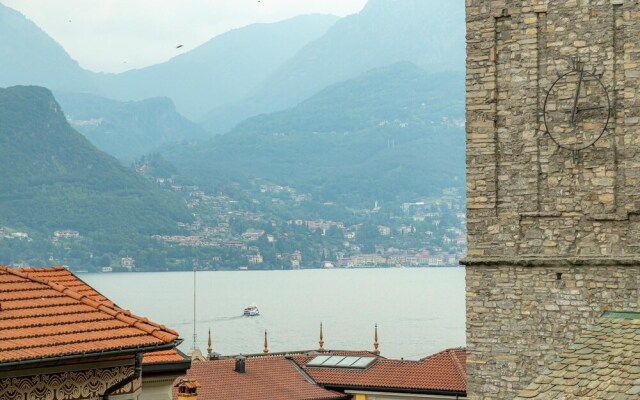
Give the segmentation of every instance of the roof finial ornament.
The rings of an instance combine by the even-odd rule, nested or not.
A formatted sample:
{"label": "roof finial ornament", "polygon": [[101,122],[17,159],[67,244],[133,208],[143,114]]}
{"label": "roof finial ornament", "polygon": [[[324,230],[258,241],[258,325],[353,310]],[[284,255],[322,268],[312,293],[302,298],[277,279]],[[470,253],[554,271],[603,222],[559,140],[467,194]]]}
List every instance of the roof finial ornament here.
{"label": "roof finial ornament", "polygon": [[265,328],[264,339],[264,347],[263,352],[264,354],[268,354],[269,353],[268,344],[267,330]]}
{"label": "roof finial ornament", "polygon": [[380,352],[378,348],[379,346],[378,337],[378,333],[377,322],[375,325],[374,344],[374,349],[373,353],[377,355],[381,353]]}
{"label": "roof finial ornament", "polygon": [[207,348],[208,358],[211,359],[213,350],[212,347],[211,331],[209,328],[208,333],[208,346]]}
{"label": "roof finial ornament", "polygon": [[324,346],[323,348],[324,343],[323,336],[323,325],[321,321],[320,328],[319,344],[319,348],[318,351],[320,352],[324,352]]}

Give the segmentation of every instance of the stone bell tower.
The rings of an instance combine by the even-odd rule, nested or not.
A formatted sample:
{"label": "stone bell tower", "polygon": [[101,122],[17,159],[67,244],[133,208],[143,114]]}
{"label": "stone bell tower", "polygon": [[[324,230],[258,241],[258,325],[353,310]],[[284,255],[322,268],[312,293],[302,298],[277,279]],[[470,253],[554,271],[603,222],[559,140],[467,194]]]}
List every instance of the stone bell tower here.
{"label": "stone bell tower", "polygon": [[629,0],[466,0],[467,48],[466,101],[468,237],[469,248],[466,260],[468,395],[471,399],[512,399],[584,329],[605,310],[639,310],[640,282],[640,1]]}

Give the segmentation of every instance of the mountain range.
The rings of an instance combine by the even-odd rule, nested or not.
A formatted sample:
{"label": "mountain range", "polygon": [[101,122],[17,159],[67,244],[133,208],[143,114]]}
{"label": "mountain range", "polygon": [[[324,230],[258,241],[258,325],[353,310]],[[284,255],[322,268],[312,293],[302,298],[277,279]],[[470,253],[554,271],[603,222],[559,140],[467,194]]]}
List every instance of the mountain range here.
{"label": "mountain range", "polygon": [[197,120],[214,108],[230,102],[239,101],[277,69],[284,62],[293,56],[307,43],[323,35],[327,29],[336,22],[337,17],[329,15],[303,15],[276,23],[251,25],[224,33],[199,46],[191,51],[175,57],[163,63],[118,74],[108,74],[98,77],[100,82],[100,94],[119,100],[139,100],[144,98],[161,96],[170,97],[175,103],[179,112],[190,118]]}
{"label": "mountain range", "polygon": [[0,4],[0,61],[0,88],[15,85],[38,85],[54,89],[63,89],[69,91],[83,91],[96,90],[93,81],[95,74],[81,68],[76,61],[72,59],[62,47],[37,26],[18,12],[10,8]]}
{"label": "mountain range", "polygon": [[[377,201],[388,206],[441,195],[446,188],[464,189],[464,3],[415,0],[370,0],[360,13],[340,18],[324,15],[300,16],[276,23],[251,25],[219,35],[200,46],[160,64],[116,74],[95,73],[82,68],[59,44],[21,14],[0,4],[0,61],[0,84],[0,110],[0,228],[23,229],[46,240],[54,230],[73,229],[82,233],[84,257],[74,259],[85,263],[93,252],[114,254],[135,247],[151,267],[160,245],[150,235],[178,233],[193,216],[183,197],[157,187],[125,165],[142,165],[147,178],[178,176],[185,184],[229,198],[230,202],[274,218],[280,203],[262,204],[251,194],[256,182],[290,186],[297,195],[297,218],[313,208],[314,218],[324,218],[325,204],[337,204],[332,216],[356,215],[352,210],[370,210]],[[176,266],[187,252],[170,247],[162,249]],[[11,242],[0,240],[0,251]],[[66,255],[57,248],[47,253]]]}
{"label": "mountain range", "polygon": [[121,164],[114,158],[96,149],[88,140],[69,125],[61,108],[48,89],[32,86],[16,86],[0,90],[0,225],[22,230],[49,238],[55,230],[75,230],[85,237],[108,239],[110,243],[105,245],[121,245],[136,236],[180,232],[177,222],[189,222],[192,218],[184,203],[171,193],[163,191]]}
{"label": "mountain range", "polygon": [[55,97],[62,107],[70,124],[78,131],[88,138],[99,149],[125,162],[129,163],[155,150],[164,144],[191,140],[204,139],[209,136],[200,126],[178,113],[172,100],[166,97],[160,97],[150,98],[138,101],[118,101],[90,94],[55,91]]}
{"label": "mountain range", "polygon": [[404,61],[409,61],[431,72],[464,70],[465,29],[464,24],[464,4],[460,2],[438,2],[419,0],[370,0],[360,13],[345,17],[337,22],[321,37],[309,43],[283,64],[249,95],[241,101],[213,109],[202,122],[203,126],[213,133],[225,132],[244,119],[257,114],[285,109],[315,94],[326,86],[355,77],[369,70]]}
{"label": "mountain range", "polygon": [[30,84],[44,86],[56,91],[89,93],[123,101],[140,100],[150,97],[171,97],[180,113],[196,119],[218,106],[241,99],[307,43],[321,36],[339,18],[329,15],[305,15],[270,24],[254,24],[224,33],[190,51],[159,64],[115,74],[96,73],[83,69],[66,52],[62,47],[32,22],[13,9],[0,4],[0,59],[12,61],[0,63],[0,87]]}
{"label": "mountain range", "polygon": [[244,119],[257,114],[284,109],[294,105],[331,84],[355,77],[369,70],[403,61],[409,61],[429,71],[462,70],[464,66],[464,4],[427,2],[423,0],[370,0],[361,12],[341,19],[327,15],[306,15],[271,24],[256,24],[234,30],[215,37],[197,48],[159,64],[118,74],[99,74],[82,69],[57,43],[21,14],[0,4],[0,56],[13,62],[0,64],[0,86],[35,84],[45,86],[57,91],[89,93],[122,101],[141,100],[148,97],[168,97],[173,100],[179,113],[199,122],[212,134],[224,133]]}
{"label": "mountain range", "polygon": [[332,85],[294,107],[283,111],[253,117],[239,124],[227,134],[216,136],[208,141],[172,147],[163,152],[166,158],[180,169],[212,187],[229,182],[243,183],[256,178],[284,185],[290,185],[310,193],[318,202],[337,202],[354,206],[372,205],[376,200],[395,201],[422,195],[437,195],[443,187],[462,186],[464,170],[464,110],[462,74],[444,72],[431,74],[411,63],[403,62],[371,71],[356,78]]}

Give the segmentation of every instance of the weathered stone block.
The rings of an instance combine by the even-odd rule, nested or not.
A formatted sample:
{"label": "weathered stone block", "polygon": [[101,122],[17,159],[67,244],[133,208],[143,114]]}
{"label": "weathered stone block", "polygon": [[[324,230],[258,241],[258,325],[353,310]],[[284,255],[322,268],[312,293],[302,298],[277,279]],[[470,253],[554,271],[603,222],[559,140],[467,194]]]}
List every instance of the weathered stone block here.
{"label": "weathered stone block", "polygon": [[[467,64],[467,153],[468,235],[467,298],[474,301],[468,304],[467,345],[469,350],[468,395],[471,399],[509,399],[532,382],[531,378],[604,309],[638,310],[640,294],[640,165],[640,71],[640,3],[633,1],[499,0],[493,1],[467,0],[468,59]],[[560,100],[544,111],[545,97],[557,78],[572,71],[575,57],[601,80],[612,109],[602,108],[608,121],[601,137],[592,132],[605,123],[597,121],[597,109],[605,99],[588,95],[597,91],[585,84],[576,109],[594,107],[590,110],[576,111],[582,130],[574,135],[593,135],[597,142],[578,152],[560,148],[547,131],[545,120],[552,113],[571,116],[579,79],[569,82]],[[589,390],[586,385],[576,381],[576,387]],[[500,360],[505,355],[514,356],[514,360]],[[576,395],[588,397],[588,391]]]}

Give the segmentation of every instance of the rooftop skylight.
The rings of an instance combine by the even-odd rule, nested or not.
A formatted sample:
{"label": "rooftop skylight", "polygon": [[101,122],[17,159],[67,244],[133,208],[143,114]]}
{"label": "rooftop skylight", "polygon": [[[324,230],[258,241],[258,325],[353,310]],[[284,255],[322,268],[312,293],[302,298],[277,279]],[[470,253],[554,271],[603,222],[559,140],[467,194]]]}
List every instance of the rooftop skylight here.
{"label": "rooftop skylight", "polygon": [[376,357],[365,357],[343,356],[335,356],[319,355],[307,363],[305,367],[319,367],[342,368],[365,369],[371,365],[375,361]]}

